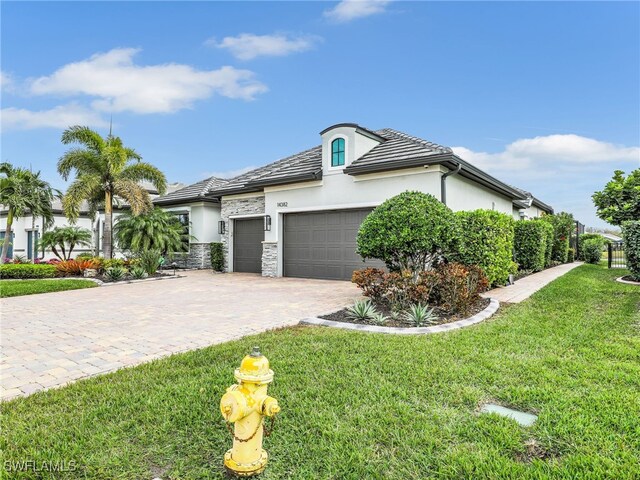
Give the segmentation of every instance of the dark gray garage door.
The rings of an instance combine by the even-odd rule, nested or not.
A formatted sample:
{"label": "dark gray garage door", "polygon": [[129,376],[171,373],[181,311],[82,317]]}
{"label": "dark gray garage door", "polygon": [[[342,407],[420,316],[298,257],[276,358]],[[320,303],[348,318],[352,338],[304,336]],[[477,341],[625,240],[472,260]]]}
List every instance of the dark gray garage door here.
{"label": "dark gray garage door", "polygon": [[262,255],[262,242],[264,239],[263,218],[255,219],[238,219],[234,220],[233,267],[234,272],[244,272],[261,273],[262,265],[261,259]]}
{"label": "dark gray garage door", "polygon": [[383,267],[383,263],[376,261],[363,262],[361,258],[355,253],[357,232],[362,222],[371,209],[361,209],[357,210],[339,210],[333,211],[287,214],[284,219],[284,276],[293,277],[350,280],[354,270],[364,268],[368,266]]}

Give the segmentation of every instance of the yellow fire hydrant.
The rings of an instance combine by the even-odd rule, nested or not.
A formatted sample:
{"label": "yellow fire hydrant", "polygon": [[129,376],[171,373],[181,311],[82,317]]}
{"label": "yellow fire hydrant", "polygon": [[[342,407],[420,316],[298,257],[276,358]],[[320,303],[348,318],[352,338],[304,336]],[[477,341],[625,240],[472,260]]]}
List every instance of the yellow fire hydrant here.
{"label": "yellow fire hydrant", "polygon": [[[265,416],[272,418],[271,429],[276,415],[280,410],[277,400],[267,395],[268,384],[273,381],[274,373],[269,367],[269,360],[261,354],[258,347],[254,347],[252,353],[244,357],[239,368],[235,370],[234,375],[238,383],[228,388],[220,400],[220,409],[229,429],[233,436],[233,447],[224,455],[224,465],[229,472],[238,476],[246,477],[259,474],[265,469],[268,459],[268,453],[262,448],[263,436],[268,436],[272,431],[266,431],[263,422]],[[235,428],[231,429],[230,423],[234,423]]]}

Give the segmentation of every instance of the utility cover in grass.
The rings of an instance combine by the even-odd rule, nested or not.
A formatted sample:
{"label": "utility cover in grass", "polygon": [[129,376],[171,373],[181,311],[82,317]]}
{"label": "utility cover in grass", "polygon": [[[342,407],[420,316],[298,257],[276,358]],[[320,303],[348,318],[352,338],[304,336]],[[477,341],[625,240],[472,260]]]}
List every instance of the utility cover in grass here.
{"label": "utility cover in grass", "polygon": [[511,409],[498,405],[489,403],[483,406],[480,411],[482,413],[494,413],[514,420],[522,426],[527,427],[531,426],[536,421],[538,417],[535,415]]}

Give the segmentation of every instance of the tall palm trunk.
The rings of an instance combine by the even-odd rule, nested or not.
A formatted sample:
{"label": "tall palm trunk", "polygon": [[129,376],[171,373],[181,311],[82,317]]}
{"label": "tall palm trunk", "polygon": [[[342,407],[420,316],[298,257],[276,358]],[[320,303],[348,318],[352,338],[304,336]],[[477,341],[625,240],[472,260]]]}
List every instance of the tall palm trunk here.
{"label": "tall palm trunk", "polygon": [[108,259],[112,258],[112,193],[108,190],[105,194],[105,221],[103,231],[103,250],[104,258]]}
{"label": "tall palm trunk", "polygon": [[14,217],[13,211],[10,207],[8,211],[4,242],[3,240],[2,252],[0,260],[0,263],[4,263],[5,259],[7,256],[10,241],[12,240],[12,225]]}

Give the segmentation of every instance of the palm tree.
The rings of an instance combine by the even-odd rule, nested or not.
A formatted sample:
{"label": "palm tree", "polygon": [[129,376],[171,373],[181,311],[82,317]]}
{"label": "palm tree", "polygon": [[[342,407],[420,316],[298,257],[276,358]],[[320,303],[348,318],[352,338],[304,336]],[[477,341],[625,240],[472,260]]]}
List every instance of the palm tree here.
{"label": "palm tree", "polygon": [[66,227],[57,227],[50,231],[44,233],[39,242],[39,247],[45,249],[49,248],[61,260],[70,260],[73,250],[77,246],[91,246],[92,232],[87,229],[74,226],[68,226]]}
{"label": "palm tree", "polygon": [[0,188],[0,203],[8,210],[5,234],[0,260],[4,263],[12,237],[12,226],[15,219],[23,216],[28,212],[34,217],[43,217],[44,229],[53,224],[52,202],[54,198],[54,191],[48,183],[40,178],[40,172],[33,173],[29,170],[14,166],[7,162],[2,162],[0,166]]}
{"label": "palm tree", "polygon": [[153,249],[158,250],[163,254],[174,252],[186,251],[190,237],[188,225],[182,224],[176,215],[156,207],[151,212],[139,215],[128,213],[119,216],[114,227],[115,236],[121,248],[135,252],[140,252]]}
{"label": "palm tree", "polygon": [[150,210],[152,206],[149,194],[138,182],[150,181],[162,195],[166,189],[166,179],[163,173],[151,164],[141,161],[141,156],[134,150],[124,146],[120,138],[109,134],[105,139],[89,128],[81,126],[73,126],[64,131],[62,137],[62,144],[80,144],[83,148],[73,148],[66,152],[58,161],[58,171],[64,180],[68,179],[72,170],[75,170],[75,177],[63,198],[63,206],[66,216],[73,222],[78,218],[82,201],[88,201],[90,214],[95,214],[100,206],[104,206],[105,218],[103,245],[104,258],[112,258],[112,213],[114,200],[122,199],[130,205],[132,212],[136,215]]}

